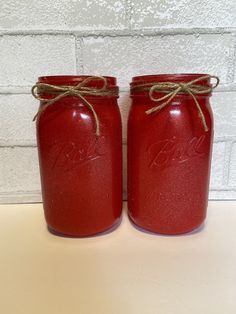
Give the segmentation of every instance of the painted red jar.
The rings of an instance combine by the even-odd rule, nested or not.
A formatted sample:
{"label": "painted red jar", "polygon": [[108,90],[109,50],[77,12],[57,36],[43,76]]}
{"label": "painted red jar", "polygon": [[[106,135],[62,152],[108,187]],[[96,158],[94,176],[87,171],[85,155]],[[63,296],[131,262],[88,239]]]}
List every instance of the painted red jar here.
{"label": "painted red jar", "polygon": [[115,77],[63,76],[48,76],[40,78],[33,90],[34,97],[46,99],[41,104],[37,119],[37,138],[41,179],[43,202],[46,221],[50,230],[56,233],[72,236],[88,236],[97,234],[107,230],[119,222],[122,205],[122,148],[121,119],[119,109],[117,105],[118,91]]}
{"label": "painted red jar", "polygon": [[[205,219],[207,206],[213,134],[213,121],[209,98],[213,87],[210,81],[212,77],[202,74],[178,74],[166,75],[155,75],[134,77],[131,84],[131,92],[132,104],[129,115],[128,126],[128,201],[129,215],[132,221],[137,225],[152,232],[166,234],[179,234],[188,232],[200,226]],[[216,87],[219,82],[217,77],[217,82]]]}

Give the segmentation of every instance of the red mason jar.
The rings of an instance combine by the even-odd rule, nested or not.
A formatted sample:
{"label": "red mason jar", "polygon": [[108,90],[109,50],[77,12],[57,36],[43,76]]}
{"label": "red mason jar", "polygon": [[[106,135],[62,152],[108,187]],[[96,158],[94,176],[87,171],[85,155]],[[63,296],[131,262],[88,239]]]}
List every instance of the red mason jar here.
{"label": "red mason jar", "polygon": [[[86,80],[83,91],[83,99],[77,95],[65,95],[52,104],[45,106],[41,103],[42,108],[37,117],[37,139],[44,211],[46,220],[49,230],[56,233],[72,236],[88,236],[97,234],[107,230],[119,222],[122,206],[122,143],[121,120],[119,109],[117,105],[118,91],[115,77],[90,78],[86,76],[46,76],[39,78],[38,84],[48,84],[59,87],[68,86],[74,87]],[[45,99],[52,99],[63,93],[59,90],[47,92],[47,85],[45,90],[36,92],[38,96]],[[96,120],[92,110],[94,110],[99,121],[100,135],[96,134],[97,127]],[[105,80],[107,94],[99,94],[102,89]],[[91,95],[87,89],[91,89],[95,92]],[[108,93],[115,90],[116,94]]]}
{"label": "red mason jar", "polygon": [[[152,232],[166,234],[179,234],[188,232],[200,226],[205,219],[208,200],[208,194],[211,160],[213,133],[213,123],[212,112],[209,101],[212,87],[209,76],[202,74],[165,74],[134,77],[131,84],[131,92],[132,104],[129,115],[128,124],[128,201],[129,215],[132,221],[137,225]],[[192,83],[190,93],[185,90],[187,84],[194,80],[198,81]],[[160,106],[156,112],[152,108]],[[177,93],[173,95],[177,88],[179,88]],[[196,93],[196,87],[200,93]]]}

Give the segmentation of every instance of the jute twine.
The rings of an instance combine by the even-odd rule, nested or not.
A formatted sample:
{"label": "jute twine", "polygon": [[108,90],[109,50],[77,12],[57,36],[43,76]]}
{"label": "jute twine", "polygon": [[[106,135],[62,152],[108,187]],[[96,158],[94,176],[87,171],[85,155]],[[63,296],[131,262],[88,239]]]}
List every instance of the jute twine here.
{"label": "jute twine", "polygon": [[[168,105],[176,95],[181,94],[189,94],[192,98],[199,112],[200,117],[205,131],[209,131],[206,121],[205,117],[197,99],[197,96],[209,93],[215,88],[219,85],[220,79],[216,76],[209,75],[205,75],[186,83],[180,82],[182,83],[164,82],[153,82],[149,83],[141,84],[131,87],[131,92],[135,93],[139,91],[149,91],[149,96],[152,101],[157,102],[163,102],[159,105],[155,106],[145,112],[148,115],[159,111]],[[196,84],[201,81],[207,80],[208,79],[215,79],[216,83],[210,87]],[[154,94],[157,92],[164,93],[164,96],[158,97]]]}
{"label": "jute twine", "polygon": [[[74,96],[80,98],[84,103],[91,111],[94,117],[96,125],[96,135],[99,136],[100,134],[100,122],[96,112],[93,107],[93,106],[84,96],[118,96],[118,87],[107,87],[107,79],[102,76],[92,76],[85,79],[76,86],[60,86],[43,83],[36,83],[32,88],[32,95],[41,102],[41,104],[33,120],[34,122],[38,116],[43,111],[50,105],[54,104],[61,99],[67,96]],[[103,83],[102,87],[89,87],[88,84],[95,80],[101,80]],[[54,97],[49,99],[40,97],[41,93],[46,93],[52,95],[57,95]]]}

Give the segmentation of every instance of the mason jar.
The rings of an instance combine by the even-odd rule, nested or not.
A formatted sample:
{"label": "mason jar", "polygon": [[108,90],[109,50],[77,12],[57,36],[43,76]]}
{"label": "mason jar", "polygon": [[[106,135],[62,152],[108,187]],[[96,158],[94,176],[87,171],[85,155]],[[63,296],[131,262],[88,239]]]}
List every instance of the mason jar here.
{"label": "mason jar", "polygon": [[[211,83],[211,76],[203,74],[164,74],[133,77],[131,85],[131,94],[132,102],[128,122],[128,201],[129,215],[132,221],[137,225],[152,232],[166,234],[179,234],[188,232],[201,226],[206,216],[211,162],[213,134],[213,118],[209,99],[213,87]],[[217,77],[212,77],[217,79],[217,86],[219,82]]]}
{"label": "mason jar", "polygon": [[37,140],[44,211],[48,228],[54,233],[71,236],[91,236],[105,231],[119,223],[122,206],[122,143],[121,120],[119,109],[117,105],[118,91],[115,77],[63,76],[45,76],[39,78],[33,89],[33,95],[41,101],[37,117]]}

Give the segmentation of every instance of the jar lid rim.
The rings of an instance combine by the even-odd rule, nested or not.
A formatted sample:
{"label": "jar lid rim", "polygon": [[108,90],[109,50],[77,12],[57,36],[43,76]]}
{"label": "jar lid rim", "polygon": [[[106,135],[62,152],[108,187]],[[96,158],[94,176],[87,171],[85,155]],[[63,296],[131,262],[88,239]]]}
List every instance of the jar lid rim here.
{"label": "jar lid rim", "polygon": [[[100,76],[98,75],[94,75],[96,74],[90,75],[86,74],[78,75],[72,75],[68,74],[70,75],[45,75],[37,77],[40,79],[41,78],[55,78],[62,79],[66,78],[71,79],[75,78],[76,79],[81,78],[85,78],[93,76]],[[115,79],[117,77],[109,76],[102,76],[106,78],[111,78]]]}
{"label": "jar lid rim", "polygon": [[[97,75],[86,75],[82,74],[84,75],[56,75],[42,76],[38,77],[38,82],[43,83],[54,84],[65,85],[70,83],[74,83],[78,82],[78,83],[90,77],[97,77]],[[108,86],[116,86],[117,82],[117,81],[116,77],[108,76],[102,76],[107,80]]]}
{"label": "jar lid rim", "polygon": [[161,73],[159,74],[150,74],[145,75],[135,76],[132,78],[132,82],[143,81],[147,80],[150,81],[154,80],[155,79],[174,80],[185,79],[189,79],[189,80],[204,76],[206,76],[209,74],[199,73]]}

